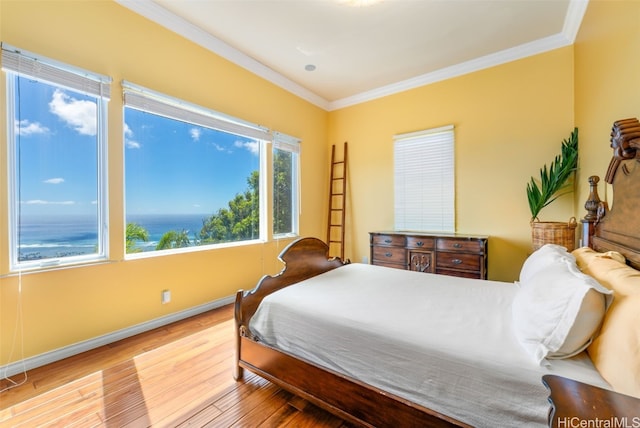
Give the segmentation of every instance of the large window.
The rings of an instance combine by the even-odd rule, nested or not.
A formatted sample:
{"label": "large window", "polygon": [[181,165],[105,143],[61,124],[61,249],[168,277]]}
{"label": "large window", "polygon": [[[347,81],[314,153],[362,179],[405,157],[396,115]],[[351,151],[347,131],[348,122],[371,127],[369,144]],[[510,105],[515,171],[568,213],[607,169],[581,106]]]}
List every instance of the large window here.
{"label": "large window", "polygon": [[125,99],[124,117],[125,147],[125,210],[127,254],[241,242],[264,239],[265,232],[261,213],[264,177],[261,171],[264,160],[264,146],[270,135],[268,130],[124,81]]}
{"label": "large window", "polygon": [[451,232],[455,231],[455,217],[454,204],[455,198],[454,175],[454,138],[453,125],[444,127],[394,136],[394,184],[395,206],[395,230],[438,231]]}
{"label": "large window", "polygon": [[10,237],[10,264],[12,270],[27,269],[102,259],[107,257],[106,144],[106,106],[109,96],[110,78],[66,65],[2,44],[2,66],[7,76],[7,124]]}
{"label": "large window", "polygon": [[300,148],[298,140],[279,133],[274,133],[273,142],[273,234],[276,236],[292,236],[298,234],[299,193],[298,178],[299,180],[298,165],[298,161]]}

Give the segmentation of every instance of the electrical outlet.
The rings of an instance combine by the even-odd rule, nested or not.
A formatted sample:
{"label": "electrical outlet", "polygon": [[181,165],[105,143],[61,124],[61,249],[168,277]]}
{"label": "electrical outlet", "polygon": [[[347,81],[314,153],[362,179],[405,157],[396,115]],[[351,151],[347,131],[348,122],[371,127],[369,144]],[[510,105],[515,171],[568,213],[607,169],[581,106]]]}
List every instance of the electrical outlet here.
{"label": "electrical outlet", "polygon": [[162,304],[166,304],[170,302],[171,300],[171,294],[170,290],[163,290],[161,300]]}
{"label": "electrical outlet", "polygon": [[368,264],[368,258],[367,256],[363,256],[362,259],[362,263],[364,264]]}

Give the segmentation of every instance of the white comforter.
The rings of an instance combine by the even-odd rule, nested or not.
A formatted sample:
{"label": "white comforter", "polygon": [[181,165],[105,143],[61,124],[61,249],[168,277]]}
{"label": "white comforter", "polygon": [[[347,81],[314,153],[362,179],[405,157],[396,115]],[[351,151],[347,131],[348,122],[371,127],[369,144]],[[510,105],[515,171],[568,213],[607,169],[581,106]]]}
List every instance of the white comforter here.
{"label": "white comforter", "polygon": [[548,392],[541,382],[542,374],[553,373],[608,388],[584,353],[568,360],[553,360],[541,366],[533,362],[516,341],[511,326],[511,302],[517,290],[517,284],[460,278],[412,272],[361,264],[350,264],[278,291],[264,299],[250,323],[251,330],[264,342],[297,356],[345,374],[477,427],[547,426]]}

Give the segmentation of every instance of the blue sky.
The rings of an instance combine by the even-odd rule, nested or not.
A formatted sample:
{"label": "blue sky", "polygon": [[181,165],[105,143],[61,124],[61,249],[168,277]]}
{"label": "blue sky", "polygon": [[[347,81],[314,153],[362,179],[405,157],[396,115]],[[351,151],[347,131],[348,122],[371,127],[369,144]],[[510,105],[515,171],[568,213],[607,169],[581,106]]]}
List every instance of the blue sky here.
{"label": "blue sky", "polygon": [[96,167],[96,104],[91,98],[71,91],[60,91],[51,86],[20,78],[20,84],[16,86],[16,98],[24,101],[15,108],[16,119],[15,129],[19,144],[15,155],[19,157],[19,193],[20,207],[23,214],[87,214],[96,212],[97,192]]}
{"label": "blue sky", "polygon": [[127,212],[131,214],[211,214],[223,207],[238,193],[248,189],[247,180],[252,170],[259,170],[259,143],[254,140],[162,117],[130,108],[125,108],[125,152],[126,202]]}
{"label": "blue sky", "polygon": [[[210,214],[227,205],[228,201],[247,188],[246,180],[251,171],[259,169],[258,143],[253,140],[165,118],[127,108],[124,117],[124,148],[126,211],[132,214],[162,213],[171,214]],[[19,196],[22,214],[87,214],[96,212],[97,191],[96,170],[96,105],[92,98],[69,90],[62,90],[43,84],[20,78],[19,98],[29,101],[16,108],[16,134],[19,138],[20,174]],[[119,136],[109,136],[108,141],[121,141]],[[121,195],[116,188],[112,195]]]}

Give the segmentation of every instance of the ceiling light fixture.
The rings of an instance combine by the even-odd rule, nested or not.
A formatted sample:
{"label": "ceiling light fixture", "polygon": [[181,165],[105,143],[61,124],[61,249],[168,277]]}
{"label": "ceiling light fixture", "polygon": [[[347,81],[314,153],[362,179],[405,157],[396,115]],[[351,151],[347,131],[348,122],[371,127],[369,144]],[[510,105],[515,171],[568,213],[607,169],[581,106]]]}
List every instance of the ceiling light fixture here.
{"label": "ceiling light fixture", "polygon": [[382,2],[384,0],[336,0],[341,4],[343,4],[354,7],[365,7],[374,5]]}

